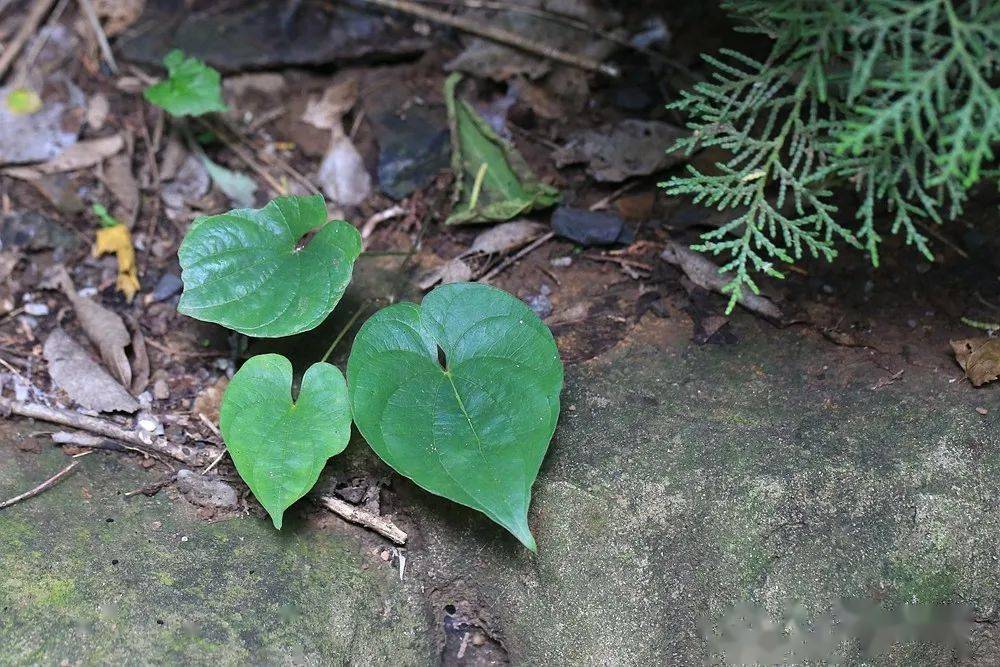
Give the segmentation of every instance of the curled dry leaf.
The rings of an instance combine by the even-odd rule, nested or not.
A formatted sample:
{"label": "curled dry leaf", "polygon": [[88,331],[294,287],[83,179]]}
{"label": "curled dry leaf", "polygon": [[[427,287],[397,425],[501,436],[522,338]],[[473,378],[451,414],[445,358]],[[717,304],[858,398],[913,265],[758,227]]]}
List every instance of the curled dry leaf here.
{"label": "curled dry leaf", "polygon": [[976,388],[996,380],[1000,379],[1000,338],[985,338],[967,339],[950,341],[957,362],[964,371],[967,377]]}
{"label": "curled dry leaf", "polygon": [[362,157],[348,136],[344,134],[342,129],[338,126],[332,130],[330,146],[323,160],[317,177],[323,191],[331,201],[342,206],[357,206],[366,200],[371,193],[371,177],[366,168]]}
{"label": "curled dry leaf", "polygon": [[143,334],[135,317],[129,317],[127,322],[131,335],[131,355],[129,360],[132,373],[132,378],[130,390],[133,395],[139,395],[146,389],[150,380],[150,369],[148,352]]}
{"label": "curled dry leaf", "polygon": [[93,130],[100,130],[104,125],[107,119],[110,109],[108,98],[103,93],[97,93],[91,97],[88,103],[86,111],[86,121],[89,128]]}
{"label": "curled dry leaf", "polygon": [[46,282],[61,290],[71,303],[81,328],[98,349],[106,366],[122,386],[129,387],[132,383],[132,370],[125,350],[132,342],[132,338],[121,317],[91,299],[79,295],[66,269],[60,265],[55,267]]}
{"label": "curled dry leaf", "polygon": [[32,180],[42,174],[50,174],[76,170],[93,167],[121,151],[124,146],[124,140],[120,134],[107,137],[79,142],[71,146],[49,161],[30,167],[11,168],[4,171],[9,175],[26,180]]}
{"label": "curled dry leaf", "polygon": [[96,13],[101,20],[103,30],[109,38],[119,35],[136,22],[142,13],[145,6],[145,0],[94,0],[94,8]]}
{"label": "curled dry leaf", "polygon": [[[702,288],[722,294],[723,287],[731,281],[728,275],[720,272],[718,267],[703,255],[675,242],[668,242],[661,255],[661,259],[680,268],[692,282]],[[739,303],[748,310],[773,320],[782,320],[782,312],[775,303],[766,297],[753,293],[749,290],[743,290]]]}
{"label": "curled dry leaf", "polygon": [[476,253],[487,254],[496,254],[508,252],[523,246],[537,238],[547,231],[547,227],[543,224],[524,220],[518,220],[495,226],[477,235],[469,249],[464,255]]}
{"label": "curled dry leaf", "polygon": [[122,411],[132,413],[138,410],[139,406],[136,400],[98,364],[92,360],[83,348],[61,329],[56,329],[46,340],[43,351],[53,383],[67,394],[73,401],[86,408],[104,412]]}
{"label": "curled dry leaf", "polygon": [[320,98],[310,98],[301,117],[303,121],[321,129],[332,129],[342,125],[342,117],[351,110],[358,100],[358,80],[354,76],[329,86]]}
{"label": "curled dry leaf", "polygon": [[447,284],[459,282],[465,282],[471,280],[473,275],[472,269],[461,258],[456,258],[445,263],[425,276],[418,284],[421,289],[426,290],[438,284]]}
{"label": "curled dry leaf", "polygon": [[138,215],[140,204],[140,196],[138,184],[132,172],[131,157],[124,153],[109,158],[104,164],[102,176],[102,180],[117,202],[116,217],[124,222],[129,229],[133,226]]}

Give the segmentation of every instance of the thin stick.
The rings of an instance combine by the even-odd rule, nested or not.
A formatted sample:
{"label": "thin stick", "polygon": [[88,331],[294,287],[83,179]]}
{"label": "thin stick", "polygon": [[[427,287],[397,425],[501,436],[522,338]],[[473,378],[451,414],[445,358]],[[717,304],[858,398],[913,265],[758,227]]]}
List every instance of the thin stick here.
{"label": "thin stick", "polygon": [[[215,126],[200,118],[194,118],[202,126],[215,133],[224,144],[242,161],[261,177],[278,195],[285,194],[286,189],[241,146],[225,133],[219,132]],[[204,159],[208,159],[206,154],[189,135],[189,147]]]}
{"label": "thin stick", "polygon": [[206,475],[218,465],[226,454],[228,453],[228,449],[224,447],[217,457],[199,474]]}
{"label": "thin stick", "polygon": [[487,26],[482,22],[455,16],[441,11],[418,5],[408,0],[362,0],[366,3],[402,12],[466,32],[555,61],[589,71],[598,72],[616,78],[620,76],[620,70],[612,65],[598,62],[588,57],[570,53],[543,44],[539,44],[507,30]]}
{"label": "thin stick", "polygon": [[[295,180],[313,194],[321,194],[320,190],[306,177],[278,155],[271,155],[261,154],[263,160],[274,164],[283,171],[290,177]],[[248,138],[235,126],[222,117],[220,126],[232,135],[232,139],[259,153],[258,149],[249,138]],[[216,134],[223,134],[217,130],[220,128],[215,128]]]}
{"label": "thin stick", "polygon": [[318,502],[325,508],[346,520],[369,529],[381,535],[390,541],[400,546],[405,545],[409,535],[387,518],[376,515],[363,509],[331,496],[322,496]]}
{"label": "thin stick", "polygon": [[367,308],[368,302],[366,301],[357,309],[349,320],[341,329],[321,359],[320,363],[326,362],[333,351],[360,316],[363,311]]}
{"label": "thin stick", "polygon": [[2,502],[0,502],[0,509],[4,509],[17,503],[35,496],[43,492],[52,487],[79,465],[79,461],[75,461],[64,468],[56,474],[43,482],[34,488],[26,492]]}
{"label": "thin stick", "polygon": [[525,256],[537,248],[550,240],[555,236],[555,232],[548,232],[529,245],[524,248],[516,254],[506,259],[487,273],[486,275],[478,279],[478,282],[488,282],[500,273],[517,262]]}
{"label": "thin stick", "polygon": [[0,397],[0,416],[11,414],[32,418],[97,434],[147,450],[166,455],[190,465],[198,466],[205,457],[217,455],[217,449],[213,447],[206,447],[198,451],[192,451],[181,445],[170,442],[163,438],[157,439],[122,427],[106,420],[81,414],[67,410],[53,408],[37,403],[23,402]]}
{"label": "thin stick", "polygon": [[589,207],[590,212],[597,211],[605,209],[609,207],[611,203],[618,199],[619,197],[635,187],[640,183],[636,180],[626,184],[600,200]]}
{"label": "thin stick", "polygon": [[[198,417],[202,422],[220,441],[224,441],[221,433],[219,430],[204,413],[199,412]],[[218,455],[200,474],[205,475],[215,468],[221,461],[227,452],[228,450],[223,444],[223,449]]]}
{"label": "thin stick", "polygon": [[361,231],[362,238],[367,239],[375,230],[376,226],[390,219],[404,215],[407,211],[403,206],[395,205],[369,217],[363,225]]}
{"label": "thin stick", "polygon": [[30,37],[34,33],[54,4],[56,0],[35,0],[27,16],[17,32],[0,56],[0,82],[7,71]]}
{"label": "thin stick", "polygon": [[103,56],[113,74],[118,74],[118,67],[105,33],[103,29],[91,0],[79,0],[79,4],[93,32]]}

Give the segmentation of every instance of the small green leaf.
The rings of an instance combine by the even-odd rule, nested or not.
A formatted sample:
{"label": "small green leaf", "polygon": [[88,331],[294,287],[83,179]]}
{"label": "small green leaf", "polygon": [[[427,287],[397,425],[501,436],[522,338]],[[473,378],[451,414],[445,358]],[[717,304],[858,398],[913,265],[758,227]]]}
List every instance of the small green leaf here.
{"label": "small green leaf", "polygon": [[558,190],[539,181],[516,149],[496,134],[486,121],[466,102],[456,97],[456,87],[462,76],[456,73],[450,76],[445,83],[445,92],[452,138],[452,170],[455,175],[454,210],[445,224],[454,224],[505,221],[533,210],[547,208],[561,200]]}
{"label": "small green leaf", "polygon": [[92,206],[92,211],[97,217],[102,228],[110,228],[122,224],[108,212],[105,206],[99,203],[94,203]]}
{"label": "small green leaf", "polygon": [[553,337],[542,321],[521,301],[498,289],[476,283],[452,283],[431,291],[419,306],[408,302],[392,305],[375,314],[358,333],[349,358],[347,372],[351,405],[356,426],[377,454],[394,469],[427,490],[480,511],[515,535],[528,549],[536,547],[526,521],[532,486],[557,424],[563,369]]}
{"label": "small green leaf", "polygon": [[349,441],[351,420],[344,377],[336,367],[326,363],[314,363],[304,374],[297,400],[292,400],[292,365],[284,356],[266,353],[250,358],[232,378],[224,395],[220,411],[220,430],[237,471],[269,514],[276,528],[281,529],[283,512],[313,487],[328,459],[344,450]]}
{"label": "small green leaf", "polygon": [[[198,218],[193,223],[178,251],[184,288],[178,307],[179,312],[204,321],[214,322],[247,335],[258,337],[283,337],[309,330],[320,324],[332,311],[342,296],[351,278],[354,262],[361,252],[360,233],[345,221],[327,221],[326,207],[322,195],[278,197],[262,209],[238,209],[219,215]],[[300,248],[303,237],[314,229],[316,234]]]}
{"label": "small green leaf", "polygon": [[212,112],[221,112],[227,110],[221,95],[221,78],[219,72],[193,57],[185,57],[182,51],[176,49],[168,53],[163,62],[168,71],[167,79],[151,86],[144,91],[144,97],[151,103],[164,109],[173,116],[198,116]]}
{"label": "small green leaf", "polygon": [[8,108],[12,114],[19,115],[30,115],[40,110],[42,106],[42,101],[39,95],[35,91],[28,88],[15,88],[7,95],[6,102]]}

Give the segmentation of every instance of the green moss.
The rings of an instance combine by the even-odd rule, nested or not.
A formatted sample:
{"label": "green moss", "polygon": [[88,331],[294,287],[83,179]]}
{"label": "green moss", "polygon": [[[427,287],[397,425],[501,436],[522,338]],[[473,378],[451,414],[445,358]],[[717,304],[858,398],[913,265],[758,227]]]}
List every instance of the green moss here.
{"label": "green moss", "polygon": [[939,567],[905,564],[894,564],[889,566],[888,579],[893,587],[895,600],[904,604],[916,603],[929,604],[942,604],[955,601],[958,584],[957,573],[943,566]]}

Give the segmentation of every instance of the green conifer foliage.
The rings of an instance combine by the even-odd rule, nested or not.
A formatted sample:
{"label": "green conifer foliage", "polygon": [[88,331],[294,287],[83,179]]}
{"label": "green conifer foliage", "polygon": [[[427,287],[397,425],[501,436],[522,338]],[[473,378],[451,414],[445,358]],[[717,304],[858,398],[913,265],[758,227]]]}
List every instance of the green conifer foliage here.
{"label": "green conifer foliage", "polygon": [[[730,49],[705,58],[712,67],[711,77],[683,93],[672,107],[686,112],[693,135],[678,142],[681,149],[718,146],[732,155],[709,173],[694,168],[661,184],[669,195],[692,195],[695,201],[720,209],[735,209],[735,218],[704,236],[696,249],[728,258],[730,310],[743,289],[757,290],[755,273],[783,277],[775,262],[792,263],[807,253],[833,260],[840,242],[864,249],[877,267],[882,234],[904,234],[906,242],[932,258],[924,229],[959,215],[970,187],[982,178],[997,178],[994,150],[1000,138],[1000,0],[734,0],[723,4],[747,30],[773,42],[770,53],[762,62]],[[851,185],[861,194],[855,215],[839,212],[832,202],[833,187]]]}

